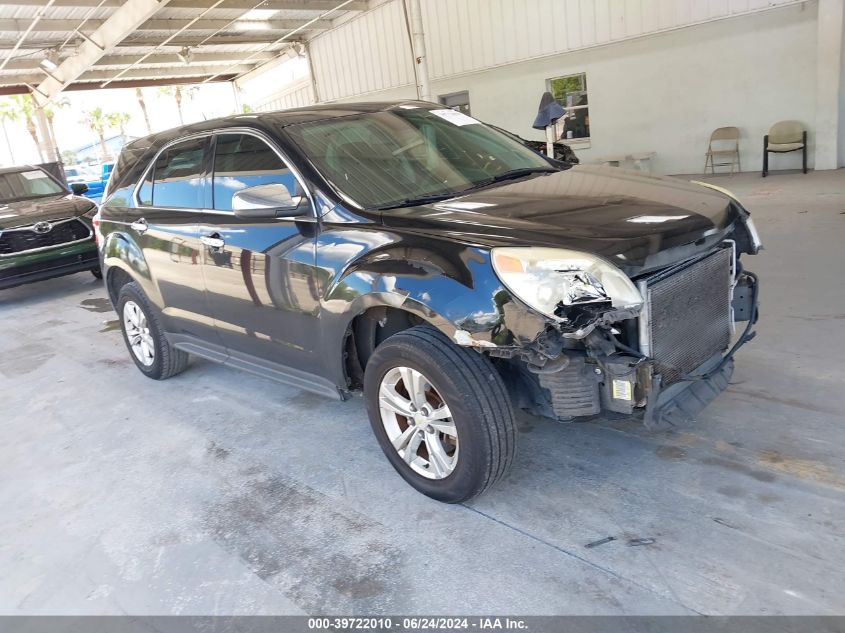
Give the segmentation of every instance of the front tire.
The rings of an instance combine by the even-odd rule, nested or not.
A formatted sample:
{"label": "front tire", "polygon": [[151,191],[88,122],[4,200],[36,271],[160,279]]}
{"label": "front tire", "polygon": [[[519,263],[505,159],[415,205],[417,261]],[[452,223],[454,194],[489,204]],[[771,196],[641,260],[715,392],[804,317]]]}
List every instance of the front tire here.
{"label": "front tire", "polygon": [[506,474],[514,460],[516,436],[512,407],[502,380],[488,358],[473,350],[457,346],[436,329],[419,325],[392,336],[377,348],[367,364],[364,383],[364,394],[372,427],[381,447],[391,464],[404,479],[418,491],[437,500],[450,503],[463,502],[478,496]]}
{"label": "front tire", "polygon": [[94,268],[92,268],[91,271],[92,275],[97,279],[100,280],[103,278],[101,269],[98,267]]}
{"label": "front tire", "polygon": [[165,336],[157,315],[137,283],[131,282],[121,288],[118,297],[117,310],[125,343],[132,359],[138,368],[145,376],[157,380],[164,380],[184,371],[188,363],[188,354],[171,346]]}

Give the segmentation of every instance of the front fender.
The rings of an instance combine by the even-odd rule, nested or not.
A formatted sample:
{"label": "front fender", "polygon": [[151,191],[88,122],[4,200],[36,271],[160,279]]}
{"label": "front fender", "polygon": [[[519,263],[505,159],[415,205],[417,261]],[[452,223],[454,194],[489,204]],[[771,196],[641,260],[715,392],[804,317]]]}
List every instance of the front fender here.
{"label": "front fender", "polygon": [[340,358],[344,339],[354,318],[372,307],[387,307],[400,309],[415,315],[440,330],[459,345],[478,348],[517,347],[528,345],[544,332],[548,325],[547,320],[515,301],[496,276],[491,264],[489,250],[426,236],[410,235],[386,230],[381,226],[368,230],[340,227],[323,231],[318,239],[316,253],[317,267],[325,278],[321,314],[329,340],[325,344],[327,359]]}

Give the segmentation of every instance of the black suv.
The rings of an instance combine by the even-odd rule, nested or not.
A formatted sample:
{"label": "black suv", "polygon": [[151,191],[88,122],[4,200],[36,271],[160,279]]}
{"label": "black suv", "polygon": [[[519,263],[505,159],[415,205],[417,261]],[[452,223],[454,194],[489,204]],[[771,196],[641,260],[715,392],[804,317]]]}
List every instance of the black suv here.
{"label": "black suv", "polygon": [[[110,181],[101,210],[101,258],[108,292],[121,320],[126,343],[137,367],[150,378],[165,379],[184,370],[192,353],[340,400],[362,388],[372,427],[386,455],[401,476],[418,490],[439,500],[458,503],[482,492],[506,472],[515,455],[514,406],[563,421],[611,413],[641,418],[650,427],[687,420],[727,386],[735,350],[751,336],[756,313],[756,277],[740,265],[740,254],[754,254],[761,246],[748,212],[731,194],[711,186],[548,160],[506,135],[460,113],[426,102],[333,105],[239,116],[192,125],[137,140],[124,148]],[[748,321],[736,335],[734,321]]]}

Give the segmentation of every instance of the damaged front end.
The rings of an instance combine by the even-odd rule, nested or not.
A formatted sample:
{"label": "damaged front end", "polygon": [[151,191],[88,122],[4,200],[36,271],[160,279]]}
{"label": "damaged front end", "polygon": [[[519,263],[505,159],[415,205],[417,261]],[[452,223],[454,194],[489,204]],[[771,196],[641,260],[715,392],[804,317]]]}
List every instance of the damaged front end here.
{"label": "damaged front end", "polygon": [[[550,259],[547,253],[536,253],[535,261],[545,258],[545,268],[564,280],[564,297],[555,303],[544,294],[531,263],[522,256],[522,270],[494,252],[493,262],[498,274],[513,295],[544,315],[543,327],[529,343],[485,347],[484,351],[494,359],[511,387],[515,405],[544,416],[566,421],[608,412],[640,417],[648,428],[675,426],[693,418],[726,387],[731,376],[735,351],[754,336],[753,326],[757,318],[758,278],[740,267],[736,242],[728,238],[713,248],[675,264],[630,279],[611,266],[601,271],[591,262],[563,263],[560,253]],[[525,332],[526,307],[510,301],[502,312],[513,330]],[[519,285],[518,275],[534,274],[533,285]],[[524,287],[541,288],[526,298]],[[739,334],[735,322],[747,322]]]}

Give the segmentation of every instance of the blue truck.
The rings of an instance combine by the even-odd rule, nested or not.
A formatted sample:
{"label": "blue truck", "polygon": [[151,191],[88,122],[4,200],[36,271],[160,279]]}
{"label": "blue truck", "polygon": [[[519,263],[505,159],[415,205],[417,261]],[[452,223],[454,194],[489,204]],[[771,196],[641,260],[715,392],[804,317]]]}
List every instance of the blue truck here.
{"label": "blue truck", "polygon": [[99,174],[81,165],[64,167],[65,176],[69,186],[75,183],[84,183],[88,189],[83,195],[88,198],[99,204],[110,175],[114,165],[115,164],[110,162],[101,164]]}

